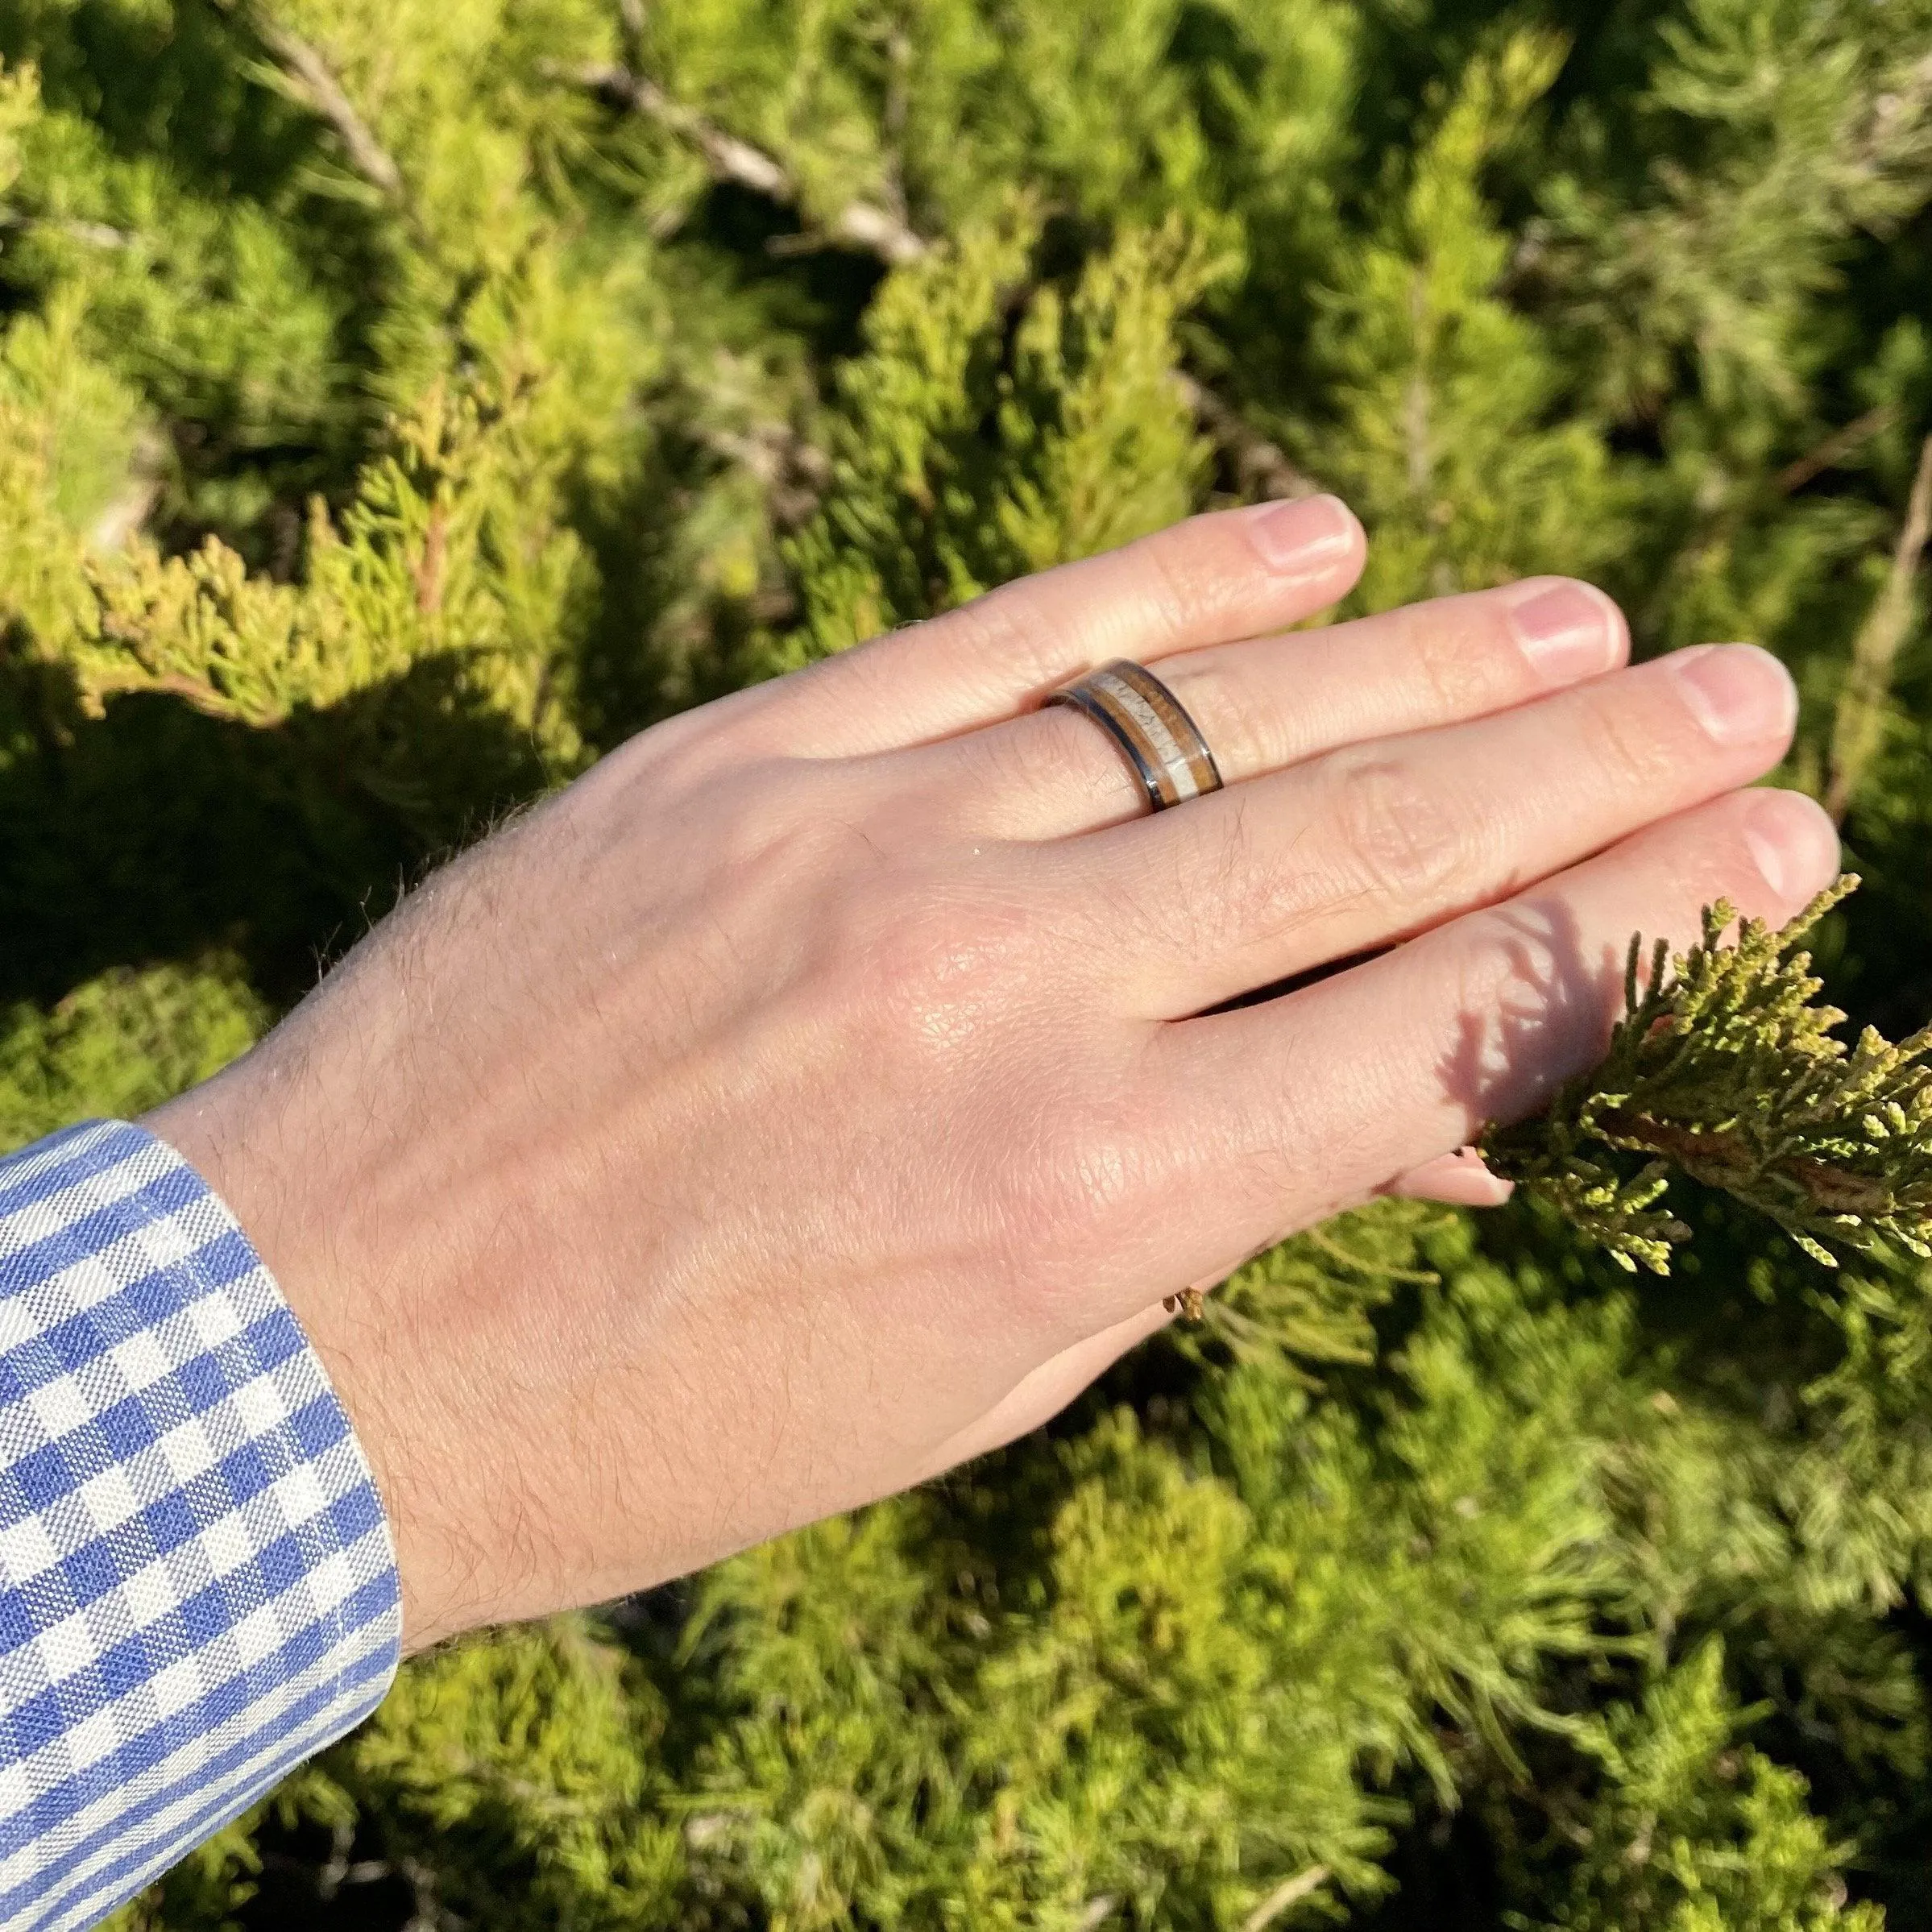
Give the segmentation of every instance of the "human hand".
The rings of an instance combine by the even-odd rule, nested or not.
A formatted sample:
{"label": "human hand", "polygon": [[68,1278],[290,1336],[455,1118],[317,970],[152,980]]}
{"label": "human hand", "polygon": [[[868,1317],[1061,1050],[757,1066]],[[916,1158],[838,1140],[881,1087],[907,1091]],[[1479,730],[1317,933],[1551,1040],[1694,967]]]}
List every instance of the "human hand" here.
{"label": "human hand", "polygon": [[[1743,786],[1784,753],[1796,703],[1789,678],[1762,652],[1725,647],[1624,670],[1625,628],[1600,592],[1547,578],[1290,636],[1271,635],[1341,597],[1361,569],[1361,530],[1337,503],[1320,499],[1207,516],[656,727],[429,881],[251,1054],[149,1120],[222,1192],[282,1284],[359,1428],[397,1533],[408,1642],[619,1594],[917,1481],[1034,1426],[1164,1319],[1163,1298],[1218,1278],[1270,1241],[1392,1185],[1481,1200],[1495,1185],[1453,1155],[1487,1117],[1523,1114],[1602,1049],[1632,930],[1689,935],[1712,899],[1781,919],[1835,873],[1835,835],[1808,799]],[[1150,819],[1125,763],[1095,723],[1042,696],[1116,655],[1154,663],[1216,749],[1227,789]],[[1273,1000],[1226,1009],[1237,997],[1365,953],[1376,956]]]}

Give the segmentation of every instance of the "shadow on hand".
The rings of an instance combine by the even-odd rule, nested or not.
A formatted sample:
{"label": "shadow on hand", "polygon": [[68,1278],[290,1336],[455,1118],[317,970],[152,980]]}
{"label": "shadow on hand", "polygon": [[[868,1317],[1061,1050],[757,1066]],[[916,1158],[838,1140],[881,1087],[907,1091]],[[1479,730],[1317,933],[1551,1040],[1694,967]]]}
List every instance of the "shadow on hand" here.
{"label": "shadow on hand", "polygon": [[1569,906],[1551,897],[1511,904],[1484,916],[1502,927],[1507,972],[1493,1005],[1466,1008],[1458,1018],[1457,1044],[1438,1063],[1444,1092],[1469,1117],[1472,1134],[1491,1122],[1513,1123],[1539,1111],[1561,1082],[1590,1068],[1602,1056],[1622,1005],[1626,952],[1622,946],[1590,947]]}
{"label": "shadow on hand", "polygon": [[[1587,1248],[1553,1212],[1520,1196],[1511,1211],[1483,1217],[1483,1248],[1497,1260],[1532,1262],[1552,1279],[1631,1296],[1644,1345],[1668,1345],[1677,1380],[1699,1387],[1706,1398],[1757,1416],[1767,1403],[1795,1414],[1797,1390],[1841,1357],[1843,1335],[1808,1288],[1818,1271],[1772,1225],[1733,1198],[1673,1172],[1668,1204],[1694,1231],[1693,1240],[1674,1252],[1669,1275],[1624,1272],[1602,1250]],[[1527,1120],[1547,1103],[1560,1081],[1590,1071],[1602,1055],[1612,1023],[1623,1012],[1627,946],[1590,948],[1569,910],[1544,901],[1503,910],[1509,976],[1493,1007],[1461,1014],[1457,1044],[1440,1067],[1445,1091],[1468,1113],[1472,1127]],[[1634,1171],[1647,1157],[1601,1149],[1598,1157]]]}

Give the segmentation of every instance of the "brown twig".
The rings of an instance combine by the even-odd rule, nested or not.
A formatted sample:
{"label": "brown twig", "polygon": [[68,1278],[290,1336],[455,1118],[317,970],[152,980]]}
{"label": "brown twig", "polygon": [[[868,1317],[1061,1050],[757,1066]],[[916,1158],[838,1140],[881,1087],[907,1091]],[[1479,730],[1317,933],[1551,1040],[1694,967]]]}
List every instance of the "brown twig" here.
{"label": "brown twig", "polygon": [[[561,76],[622,111],[642,114],[690,143],[704,160],[714,178],[738,186],[802,213],[799,185],[778,159],[724,129],[674,97],[633,65],[601,62],[556,70]],[[1177,371],[1172,379],[1207,434],[1227,458],[1242,494],[1256,499],[1300,499],[1319,493],[1321,487],[1204,383]],[[773,244],[783,250],[835,245],[872,254],[891,267],[921,259],[931,247],[896,209],[879,202],[856,199],[795,241]],[[621,0],[623,38],[633,60],[643,39],[642,0]],[[756,454],[768,466],[773,452],[761,449]]]}
{"label": "brown twig", "polygon": [[1795,494],[1822,473],[1834,467],[1866,442],[1890,428],[1897,420],[1897,411],[1893,404],[1882,404],[1870,410],[1826,437],[1810,450],[1777,474],[1772,483],[1772,488],[1782,496]]}
{"label": "brown twig", "polygon": [[[567,70],[567,77],[614,106],[647,117],[687,142],[702,155],[715,179],[739,185],[794,210],[801,207],[801,189],[793,176],[773,155],[732,134],[673,97],[645,75],[618,64],[594,64]],[[881,204],[856,198],[811,230],[817,241],[870,253],[893,267],[915,260],[927,253],[930,245],[904,218]]]}
{"label": "brown twig", "polygon": [[1833,819],[1842,823],[1872,761],[1883,744],[1886,720],[1886,702],[1897,659],[1912,626],[1916,581],[1932,531],[1932,435],[1923,442],[1906,516],[1884,586],[1854,642],[1851,661],[1837,707],[1830,745],[1830,773],[1824,803]]}
{"label": "brown twig", "polygon": [[258,715],[227,697],[205,682],[183,672],[150,672],[139,666],[88,678],[82,694],[82,707],[88,716],[104,715],[106,699],[113,697],[156,693],[176,698],[200,714],[220,721],[273,724],[281,721],[280,714]]}
{"label": "brown twig", "polygon": [[260,6],[231,0],[220,2],[243,18],[270,54],[297,96],[334,130],[357,173],[390,201],[400,201],[404,183],[400,168],[361,117],[321,53],[310,44],[269,16]]}
{"label": "brown twig", "polygon": [[1329,1880],[1331,1875],[1327,1866],[1315,1864],[1287,1880],[1266,1897],[1242,1923],[1242,1932],[1262,1932],[1291,1906],[1311,1895]]}
{"label": "brown twig", "polygon": [[[1698,566],[1723,544],[1732,540],[1748,514],[1763,502],[1755,488],[1727,487],[1718,490],[1702,508],[1697,533],[1686,542],[1670,570],[1658,574],[1641,616],[1640,628],[1656,630],[1685,573]],[[1780,497],[1793,495],[1826,470],[1836,466],[1864,442],[1892,426],[1897,413],[1889,405],[1880,405],[1831,433],[1771,479],[1769,488]]]}
{"label": "brown twig", "polygon": [[1171,377],[1204,432],[1227,458],[1241,494],[1258,500],[1299,499],[1320,493],[1321,486],[1301,471],[1277,445],[1254,429],[1229,405],[1206,385],[1185,372],[1175,371]]}
{"label": "brown twig", "polygon": [[1772,1171],[1793,1182],[1814,1205],[1826,1212],[1870,1215],[1883,1213],[1892,1196],[1884,1181],[1810,1156],[1785,1156],[1761,1167],[1745,1138],[1735,1133],[1691,1130],[1617,1108],[1604,1112],[1599,1122],[1607,1137],[1622,1146],[1666,1156],[1696,1180],[1721,1188],[1752,1182],[1762,1172]]}
{"label": "brown twig", "polygon": [[418,613],[428,617],[437,612],[442,603],[447,551],[449,517],[446,505],[439,500],[432,508],[425,533],[422,553],[411,567]]}

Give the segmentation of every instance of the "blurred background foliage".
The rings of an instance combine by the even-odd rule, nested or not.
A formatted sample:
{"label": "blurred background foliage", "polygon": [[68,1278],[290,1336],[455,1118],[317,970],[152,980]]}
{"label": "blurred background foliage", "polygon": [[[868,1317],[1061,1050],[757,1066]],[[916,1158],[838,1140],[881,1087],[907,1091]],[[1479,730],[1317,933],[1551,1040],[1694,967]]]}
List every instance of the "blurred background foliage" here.
{"label": "blurred background foliage", "polygon": [[[1374,545],[1357,610],[1547,570],[1592,574],[1623,599],[1643,652],[1746,637],[1783,653],[1807,700],[1790,773],[1839,811],[1868,887],[1822,935],[1833,997],[1897,1034],[1932,1014],[1932,671],[1920,587],[1932,509],[1932,0],[2,0],[0,31],[0,1134],[146,1107],[241,1051],[430,864],[628,734],[689,703],[1209,504],[1333,487],[1362,511]],[[1864,1262],[1831,1282],[1772,1232],[1693,1196],[1698,1245],[1667,1283],[1631,1283],[1542,1216],[1387,1207],[1302,1236],[1243,1271],[1202,1328],[1150,1344],[1050,1429],[949,1479],[599,1613],[475,1639],[413,1663],[381,1713],[125,1912],[122,1932],[321,1928],[1415,1927],[1916,1928],[1932,1925],[1932,1275]]]}

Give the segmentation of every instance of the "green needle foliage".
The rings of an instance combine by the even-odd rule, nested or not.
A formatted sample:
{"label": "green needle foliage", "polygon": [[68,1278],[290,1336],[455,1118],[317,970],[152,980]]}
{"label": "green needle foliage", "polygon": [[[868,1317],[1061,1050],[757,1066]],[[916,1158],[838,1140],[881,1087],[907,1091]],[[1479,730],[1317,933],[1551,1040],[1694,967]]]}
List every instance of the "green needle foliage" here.
{"label": "green needle foliage", "polygon": [[[1840,1250],[1864,1254],[1891,1241],[1922,1259],[1932,1256],[1932,1026],[1895,1046],[1868,1026],[1852,1047],[1834,1034],[1845,1014],[1818,1001],[1822,988],[1799,943],[1859,882],[1847,874],[1781,931],[1738,916],[1724,902],[1705,910],[1702,942],[1673,958],[1666,941],[1652,948],[1646,975],[1641,935],[1633,937],[1626,973],[1625,1008],[1602,1065],[1565,1085],[1541,1115],[1487,1134],[1482,1147],[1492,1170],[1547,1200],[1580,1235],[1605,1247],[1622,1266],[1669,1274],[1672,1245],[1689,1239],[1690,1229],[1656,1205],[1674,1168],[1741,1201],[1781,1225],[1805,1253],[1835,1269]],[[1646,1157],[1635,1171],[1618,1155]]]}
{"label": "green needle foliage", "polygon": [[1923,1041],[1932,1003],[1932,674],[1922,590],[1932,504],[1932,0],[86,0],[0,4],[0,1138],[151,1105],[243,1051],[434,860],[668,712],[1205,507],[1336,488],[1370,525],[1372,562],[1345,616],[1544,571],[1592,575],[1622,599],[1640,655],[1741,636],[1780,653],[1805,699],[1788,780],[1842,812],[1866,886],[1785,935],[1711,922],[1632,960],[1628,1014],[1605,1063],[1490,1148],[1526,1185],[1496,1215],[1382,1201],[1262,1254],[1045,1431],[922,1490],[750,1551],[675,1589],[416,1659],[381,1711],[127,1909],[116,1931],[1256,1932],[1316,1926],[1923,1931],[1932,1908],[1932,1299]]}

